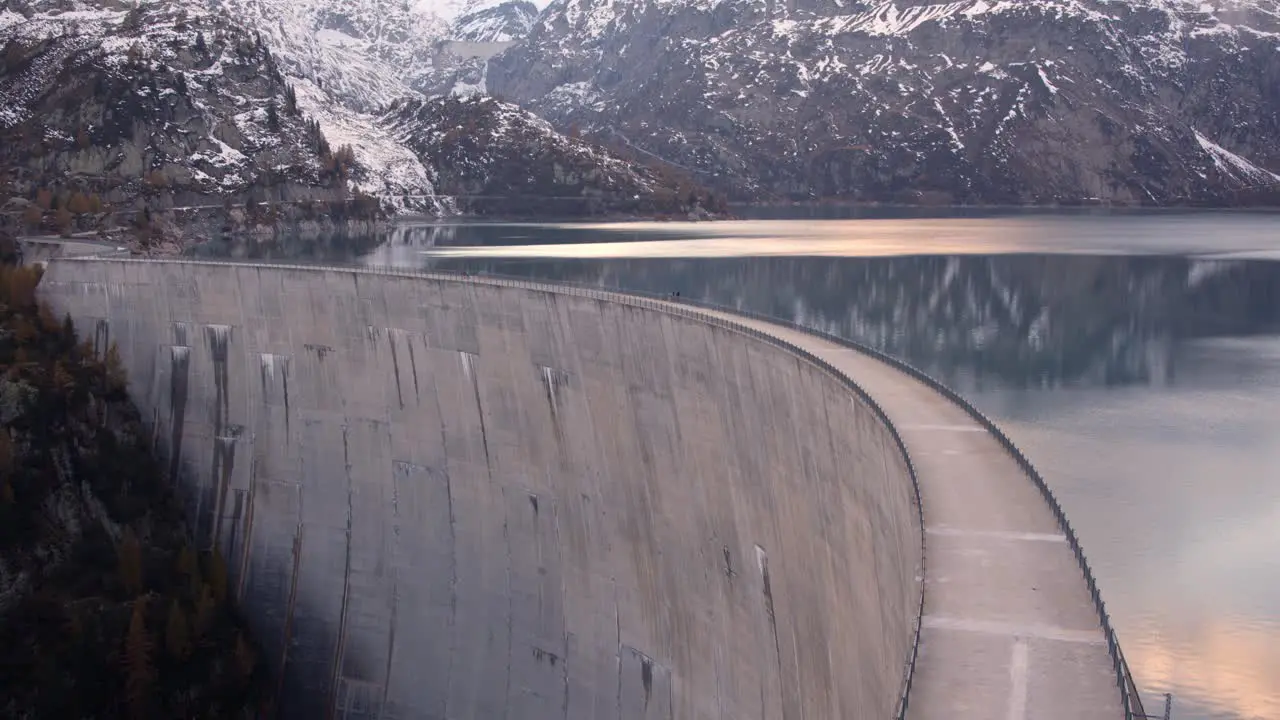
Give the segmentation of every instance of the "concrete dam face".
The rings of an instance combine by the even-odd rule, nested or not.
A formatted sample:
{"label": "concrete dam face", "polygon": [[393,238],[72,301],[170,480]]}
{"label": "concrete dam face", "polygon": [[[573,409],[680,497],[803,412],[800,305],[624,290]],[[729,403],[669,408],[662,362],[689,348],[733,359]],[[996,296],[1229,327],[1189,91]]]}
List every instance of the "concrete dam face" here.
{"label": "concrete dam face", "polygon": [[40,285],[43,298],[101,347],[116,342],[130,379],[130,390],[185,501],[198,541],[227,559],[233,589],[281,685],[281,710],[286,717],[594,719],[887,718],[896,711],[919,595],[920,532],[906,463],[886,426],[843,383],[795,353],[728,327],[567,289],[512,287],[458,278],[400,276],[353,271],[124,260],[56,260]]}

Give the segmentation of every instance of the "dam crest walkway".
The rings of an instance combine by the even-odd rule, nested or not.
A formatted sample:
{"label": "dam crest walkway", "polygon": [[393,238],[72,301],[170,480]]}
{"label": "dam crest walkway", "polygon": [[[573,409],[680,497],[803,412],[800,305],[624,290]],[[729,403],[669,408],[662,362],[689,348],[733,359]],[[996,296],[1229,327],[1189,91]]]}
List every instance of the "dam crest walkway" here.
{"label": "dam crest walkway", "polygon": [[940,720],[968,718],[1060,720],[1125,716],[1106,636],[1067,538],[1040,492],[999,442],[967,412],[923,382],[863,352],[811,334],[758,319],[733,318],[817,356],[857,383],[879,404],[903,438],[915,467],[922,499],[927,564],[925,599],[919,650],[907,717]]}

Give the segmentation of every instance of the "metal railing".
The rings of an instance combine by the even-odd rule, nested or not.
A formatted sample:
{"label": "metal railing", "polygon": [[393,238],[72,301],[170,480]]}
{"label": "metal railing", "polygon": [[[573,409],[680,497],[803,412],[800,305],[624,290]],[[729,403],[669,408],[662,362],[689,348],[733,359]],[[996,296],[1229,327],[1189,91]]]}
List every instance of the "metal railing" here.
{"label": "metal railing", "polygon": [[[690,298],[655,294],[642,291],[619,290],[618,293],[659,299],[664,302],[688,305],[746,317],[787,327],[866,354],[899,370],[924,383],[960,407],[994,436],[1036,486],[1053,513],[1074,554],[1089,591],[1107,643],[1126,720],[1140,720],[1147,717],[1137,688],[1120,646],[1119,641],[1092,571],[1078,538],[1060,503],[1043,477],[1017,445],[989,418],[965,398],[945,384],[906,362],[863,343],[835,335],[791,321],[739,308],[732,308]],[[924,591],[922,582],[920,601],[920,615],[917,619],[916,633],[897,717],[901,720],[905,719],[919,642],[920,624],[923,612]],[[872,406],[882,421],[890,428],[910,463],[905,445],[887,416],[862,388],[842,373],[814,357],[815,362],[841,378]],[[786,343],[781,344],[799,354],[809,355],[806,351]],[[919,499],[918,480],[912,467],[912,480]],[[479,277],[505,279],[497,275],[484,275]],[[922,539],[922,565],[924,554],[924,544]],[[923,529],[922,506],[920,521]],[[569,287],[583,287],[565,283]]]}
{"label": "metal railing", "polygon": [[[1028,458],[1002,430],[974,405],[943,383],[911,365],[866,344],[783,319],[688,298],[630,290],[611,290],[593,286],[564,282],[544,283],[494,274],[475,274],[380,267],[341,267],[318,265],[270,264],[213,261],[127,259],[111,258],[113,262],[161,263],[223,266],[251,265],[266,268],[415,277],[524,288],[539,291],[583,296],[653,309],[737,331],[782,348],[820,368],[857,395],[889,431],[904,458],[912,483],[921,535],[921,562],[919,603],[910,652],[907,659],[896,718],[905,719],[919,648],[925,593],[924,577],[925,555],[923,509],[918,479],[905,442],[880,405],[854,380],[816,356],[777,337],[748,326],[690,309],[701,308],[784,326],[869,355],[917,379],[959,406],[995,437],[1035,485],[1053,513],[1074,554],[1094,604],[1107,643],[1126,720],[1145,717],[1145,711],[1094,576],[1078,538],[1056,496]],[[60,258],[55,262],[103,260],[91,256]]]}
{"label": "metal railing", "polygon": [[[432,279],[507,287],[584,297],[654,310],[741,333],[780,348],[820,369],[849,390],[868,407],[889,433],[903,458],[912,487],[913,501],[920,538],[920,563],[917,574],[918,593],[909,649],[904,665],[902,685],[894,718],[905,720],[919,650],[925,594],[925,539],[922,498],[917,473],[906,444],[887,414],[868,392],[847,375],[813,354],[778,337],[749,326],[693,309],[700,304],[656,294],[607,290],[595,286],[567,283],[545,283],[491,274],[480,275],[371,266],[356,267],[171,259],[125,258],[98,255],[55,258],[53,262],[116,262],[205,266],[250,267],[269,269],[339,272]],[[766,320],[775,324],[789,324],[797,329],[806,330],[795,324],[705,304],[707,309]]]}

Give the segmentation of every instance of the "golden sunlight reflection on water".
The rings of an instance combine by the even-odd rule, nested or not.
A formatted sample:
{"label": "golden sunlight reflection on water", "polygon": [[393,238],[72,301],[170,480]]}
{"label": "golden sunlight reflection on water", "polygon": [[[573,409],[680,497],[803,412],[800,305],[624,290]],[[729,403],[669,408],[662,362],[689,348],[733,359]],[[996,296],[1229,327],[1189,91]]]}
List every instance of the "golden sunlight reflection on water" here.
{"label": "golden sunlight reflection on water", "polygon": [[[419,251],[425,255],[437,257],[472,257],[596,259],[603,258],[710,258],[744,256],[886,256],[912,253],[949,254],[969,252],[971,247],[959,241],[933,241],[927,244],[916,243],[911,246],[886,238],[863,238],[856,241],[786,239],[782,240],[743,237],[725,237],[710,239],[660,240],[532,245],[442,247]],[[1016,244],[1004,249],[993,249],[989,243],[983,247],[985,252],[1009,252],[1016,249]]]}
{"label": "golden sunlight reflection on water", "polygon": [[1162,692],[1173,692],[1175,720],[1280,720],[1280,486],[1274,482],[1280,451],[1280,337],[1266,336],[1245,340],[1187,342],[1177,353],[1178,382],[1167,386],[1094,387],[1045,390],[999,390],[969,393],[1033,458],[1063,503],[1088,553],[1148,713],[1162,714]]}
{"label": "golden sunlight reflection on water", "polygon": [[1160,714],[1155,692],[1177,687],[1174,706],[1174,718],[1188,717],[1187,712],[1178,712],[1180,703],[1193,702],[1203,706],[1203,711],[1216,715],[1251,720],[1274,720],[1280,717],[1280,699],[1277,695],[1280,678],[1276,674],[1280,664],[1280,627],[1248,618],[1215,616],[1177,641],[1141,634],[1121,639],[1129,663],[1141,676],[1148,692],[1146,712]]}
{"label": "golden sunlight reflection on water", "polygon": [[[1040,252],[1104,254],[1180,252],[1254,254],[1275,253],[1280,247],[1277,231],[1280,218],[1268,216],[1169,215],[1127,218],[1080,216],[869,220],[791,220],[658,223],[646,222],[524,226],[539,229],[539,237],[553,236],[558,228],[575,241],[528,244],[442,245],[419,250],[423,255],[432,257],[557,258],[597,259],[606,258],[696,258],[756,256],[825,256],[870,257],[899,255]],[[580,242],[584,234],[598,233],[590,242]]]}

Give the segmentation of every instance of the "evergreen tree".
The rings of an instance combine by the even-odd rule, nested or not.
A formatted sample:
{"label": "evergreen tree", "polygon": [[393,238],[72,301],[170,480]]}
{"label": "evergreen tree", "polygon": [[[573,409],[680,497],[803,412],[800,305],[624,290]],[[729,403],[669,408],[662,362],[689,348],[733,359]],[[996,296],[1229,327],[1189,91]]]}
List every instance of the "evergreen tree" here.
{"label": "evergreen tree", "polygon": [[43,213],[39,205],[33,203],[23,212],[23,222],[31,229],[37,229],[39,226],[43,217]]}
{"label": "evergreen tree", "polygon": [[267,121],[268,127],[271,132],[280,132],[280,127],[278,109],[275,100],[273,99],[269,101],[267,108]]}
{"label": "evergreen tree", "polygon": [[[106,351],[104,361],[108,389],[114,391],[123,390],[127,384],[127,376],[119,352],[117,344],[112,341]],[[141,565],[139,564],[138,574],[140,587],[142,582]],[[136,535],[132,535],[132,530],[127,531],[132,536],[134,543],[138,543]]]}
{"label": "evergreen tree", "polygon": [[[11,338],[0,346],[0,368],[6,368],[6,380],[33,395],[20,424],[0,428],[0,554],[31,575],[29,582],[15,585],[0,622],[0,718],[248,718],[262,705],[267,686],[257,681],[258,651],[230,607],[233,594],[222,560],[211,553],[202,558],[189,548],[179,503],[163,481],[163,469],[149,457],[146,433],[122,392],[105,392],[119,354],[91,343],[77,343],[70,317],[59,318],[38,304],[35,292],[41,270],[0,264],[0,329]],[[88,188],[52,190],[67,213],[84,205]],[[87,522],[84,533],[67,536],[68,523]],[[44,548],[58,548],[57,563],[42,562]],[[113,544],[100,529],[119,528]],[[210,585],[199,582],[202,568]]]}
{"label": "evergreen tree", "polygon": [[170,657],[176,660],[184,660],[191,651],[188,621],[179,601],[175,598],[170,603],[168,617],[166,625],[165,638],[166,649]]}
{"label": "evergreen tree", "polygon": [[80,192],[73,192],[68,202],[67,207],[70,212],[76,214],[82,214],[88,212],[90,207],[88,198]]}
{"label": "evergreen tree", "polygon": [[55,214],[55,226],[62,235],[69,236],[72,228],[73,219],[72,212],[65,207],[61,207]]}
{"label": "evergreen tree", "polygon": [[257,662],[255,654],[251,646],[246,640],[242,633],[236,633],[235,656],[236,662],[241,678],[247,680],[252,674]]}
{"label": "evergreen tree", "polygon": [[0,476],[6,480],[13,470],[13,454],[11,438],[8,429],[0,429]]}
{"label": "evergreen tree", "polygon": [[141,546],[136,534],[131,527],[127,527],[124,531],[117,549],[119,577],[127,593],[131,595],[137,595],[142,592],[143,580],[143,572]]}
{"label": "evergreen tree", "polygon": [[208,557],[208,577],[214,600],[218,604],[224,603],[227,597],[228,587],[228,570],[225,562],[219,550],[215,549]]}
{"label": "evergreen tree", "polygon": [[128,631],[125,642],[124,654],[126,675],[126,697],[135,718],[147,716],[155,678],[155,671],[152,662],[152,642],[146,628],[146,597],[140,596],[135,601]]}
{"label": "evergreen tree", "polygon": [[216,604],[212,589],[207,585],[203,585],[196,604],[195,625],[195,636],[196,640],[202,640],[211,629],[216,608]]}
{"label": "evergreen tree", "polygon": [[198,32],[196,37],[195,46],[196,51],[202,54],[207,54],[208,50],[205,38],[203,32]]}
{"label": "evergreen tree", "polygon": [[[198,567],[196,554],[185,542],[178,556],[177,571],[187,580],[188,594],[192,600],[198,599],[202,590],[203,582]],[[224,209],[229,212],[231,208],[228,198]]]}

